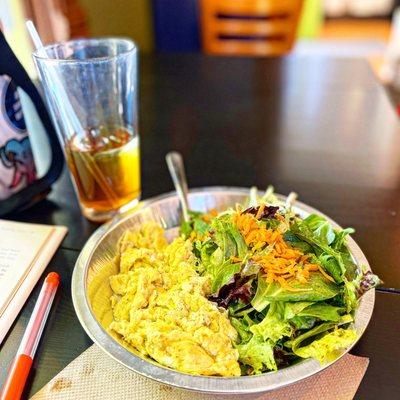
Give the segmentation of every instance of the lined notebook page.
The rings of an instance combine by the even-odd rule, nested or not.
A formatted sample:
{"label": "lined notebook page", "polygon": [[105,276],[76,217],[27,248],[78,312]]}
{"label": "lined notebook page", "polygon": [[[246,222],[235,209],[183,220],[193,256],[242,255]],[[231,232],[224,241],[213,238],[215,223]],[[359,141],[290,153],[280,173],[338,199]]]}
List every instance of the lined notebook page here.
{"label": "lined notebook page", "polygon": [[4,330],[9,328],[42,273],[61,242],[67,231],[66,227],[23,223],[0,220],[0,344],[5,334]]}

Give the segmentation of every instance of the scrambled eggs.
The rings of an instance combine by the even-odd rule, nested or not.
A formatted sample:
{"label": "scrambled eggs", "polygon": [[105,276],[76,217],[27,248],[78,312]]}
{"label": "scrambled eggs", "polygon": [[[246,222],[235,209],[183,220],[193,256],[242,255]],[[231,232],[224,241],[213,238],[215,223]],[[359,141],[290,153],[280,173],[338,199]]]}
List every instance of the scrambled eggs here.
{"label": "scrambled eggs", "polygon": [[233,346],[238,334],[230,323],[228,316],[205,298],[211,289],[207,278],[199,276],[195,270],[195,259],[190,241],[179,237],[170,244],[166,242],[162,228],[154,224],[144,224],[138,232],[127,231],[119,242],[119,253],[118,260],[120,273],[110,277],[110,284],[114,294],[111,298],[113,318],[110,328],[122,336],[124,340],[145,356],[149,356],[163,365],[187,373],[201,375],[240,376],[238,352]]}

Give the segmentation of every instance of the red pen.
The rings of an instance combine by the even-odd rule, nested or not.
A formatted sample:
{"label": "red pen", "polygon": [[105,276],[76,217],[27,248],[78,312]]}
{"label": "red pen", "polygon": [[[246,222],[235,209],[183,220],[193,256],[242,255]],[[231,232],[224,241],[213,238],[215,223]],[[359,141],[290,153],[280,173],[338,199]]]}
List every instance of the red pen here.
{"label": "red pen", "polygon": [[59,282],[59,275],[51,271],[45,279],[30,319],[17,352],[16,356],[11,366],[7,377],[4,383],[0,396],[0,400],[19,400],[23,391],[33,360],[41,336],[55,296]]}

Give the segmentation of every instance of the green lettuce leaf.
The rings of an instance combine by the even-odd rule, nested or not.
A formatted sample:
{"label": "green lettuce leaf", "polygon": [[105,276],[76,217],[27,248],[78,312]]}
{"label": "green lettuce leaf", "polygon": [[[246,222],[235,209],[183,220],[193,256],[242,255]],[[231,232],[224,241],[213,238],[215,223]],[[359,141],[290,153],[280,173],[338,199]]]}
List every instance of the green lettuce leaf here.
{"label": "green lettuce leaf", "polygon": [[211,294],[215,294],[218,293],[219,289],[227,284],[231,280],[234,275],[240,271],[241,265],[236,263],[236,264],[228,262],[221,264],[214,270],[214,274],[210,276],[212,276],[211,290]]}
{"label": "green lettuce leaf", "polygon": [[306,242],[312,246],[317,257],[317,261],[321,264],[325,271],[333,277],[337,283],[342,283],[346,274],[349,275],[354,274],[354,264],[345,243],[345,237],[350,233],[354,231],[350,228],[339,232],[333,229],[327,220],[322,217],[312,214],[304,220],[298,220],[291,225],[291,232],[297,236],[301,240]]}
{"label": "green lettuce leaf", "polygon": [[250,331],[249,328],[251,327],[252,323],[251,319],[247,316],[244,317],[246,318],[240,318],[230,317],[230,321],[233,327],[235,328],[238,333],[240,340],[241,344],[247,342],[251,339],[253,335]]}
{"label": "green lettuce leaf", "polygon": [[187,238],[189,237],[192,231],[194,231],[202,235],[206,233],[210,229],[210,225],[203,220],[202,217],[205,213],[193,211],[189,211],[189,217],[190,217],[189,221],[182,221],[180,228],[180,234]]}
{"label": "green lettuce leaf", "polygon": [[213,220],[212,227],[215,232],[214,236],[214,240],[216,244],[221,250],[224,258],[229,258],[232,256],[236,256],[237,251],[235,242],[234,238],[230,235],[228,223],[220,219],[217,218]]}
{"label": "green lettuce leaf", "polygon": [[284,318],[287,320],[298,329],[309,329],[313,327],[317,321],[317,320],[337,322],[340,320],[340,313],[346,309],[342,307],[337,307],[321,302],[314,303],[312,302],[286,302],[284,310]]}
{"label": "green lettuce leaf", "polygon": [[290,319],[290,323],[297,329],[302,330],[309,329],[313,328],[317,321],[317,319],[313,317],[303,316],[294,316],[294,317]]}
{"label": "green lettuce leaf", "polygon": [[[269,307],[266,316],[258,323],[254,323],[247,314],[243,319],[248,319],[245,321],[240,321],[239,334],[243,342],[236,346],[239,352],[239,360],[244,364],[252,367],[256,374],[263,372],[265,370],[277,370],[277,365],[274,356],[274,347],[277,342],[284,337],[290,337],[293,329],[289,323],[283,319],[284,308],[284,304],[280,303],[271,303]],[[236,320],[232,325],[237,329],[238,324]],[[249,340],[248,333],[253,334]]]}
{"label": "green lettuce leaf", "polygon": [[298,314],[304,309],[313,304],[313,302],[301,301],[297,301],[299,302],[289,302],[285,303],[284,310],[284,319],[287,320],[292,318]]}
{"label": "green lettuce leaf", "polygon": [[252,187],[250,190],[249,198],[246,207],[256,207],[260,205],[260,204],[279,205],[284,205],[284,202],[280,201],[276,196],[274,193],[274,187],[270,185],[269,185],[265,192],[263,196],[260,197],[258,194],[258,191],[256,187]]}
{"label": "green lettuce leaf", "polygon": [[356,232],[355,231],[353,228],[345,228],[340,231],[336,231],[336,236],[332,246],[335,250],[337,250],[341,251],[342,247],[346,244],[345,241],[347,236]]}
{"label": "green lettuce leaf", "polygon": [[357,276],[357,265],[354,263],[353,258],[348,249],[347,246],[343,245],[340,251],[341,253],[341,257],[343,261],[345,268],[346,272],[345,273],[345,278],[348,280],[352,280],[356,278]]}
{"label": "green lettuce leaf", "polygon": [[268,302],[275,301],[322,301],[336,296],[340,291],[338,286],[324,278],[322,274],[317,272],[310,274],[310,277],[306,283],[295,282],[291,282],[291,290],[286,289],[277,282],[267,283],[263,277],[259,276],[258,281],[258,285],[256,294],[251,303],[257,311]]}
{"label": "green lettuce leaf", "polygon": [[280,221],[276,219],[271,218],[261,221],[266,224],[265,225],[267,229],[271,229],[276,230],[281,225],[281,221]]}
{"label": "green lettuce leaf", "polygon": [[361,271],[357,274],[356,278],[352,280],[347,280],[345,277],[344,284],[342,290],[344,302],[347,308],[347,312],[351,312],[357,308],[359,298],[367,291],[381,284],[381,281],[378,276],[372,273],[366,266],[362,266]]}
{"label": "green lettuce leaf", "polygon": [[210,229],[210,225],[202,219],[198,218],[194,220],[193,226],[193,230],[197,233],[201,235],[202,235],[206,234],[209,230]]}
{"label": "green lettuce leaf", "polygon": [[335,257],[331,254],[329,254],[325,252],[322,252],[318,257],[314,257],[311,262],[315,262],[321,265],[323,268],[336,282],[341,283],[343,280],[343,271],[336,257]]}
{"label": "green lettuce leaf", "polygon": [[239,272],[241,268],[241,264],[237,263],[232,263],[229,259],[225,260],[224,257],[223,250],[219,247],[210,254],[209,252],[209,248],[204,248],[204,250],[201,254],[201,260],[205,270],[211,279],[211,293],[213,294],[217,293],[220,288],[228,283],[235,274]]}
{"label": "green lettuce leaf", "polygon": [[346,311],[349,313],[356,309],[358,306],[358,302],[356,286],[353,282],[348,282],[350,281],[345,280],[343,290],[343,297],[346,308]]}
{"label": "green lettuce leaf", "polygon": [[266,316],[260,323],[253,325],[249,328],[254,335],[259,336],[266,340],[270,339],[274,344],[284,336],[291,336],[292,332],[292,328],[289,322],[288,322],[283,319],[283,315],[284,305],[276,303],[271,303],[268,311]]}
{"label": "green lettuce leaf", "polygon": [[231,263],[231,257],[234,256],[244,259],[247,253],[247,247],[240,233],[230,220],[230,215],[224,215],[213,220],[211,225],[214,232],[213,240],[209,239],[202,245],[196,245],[195,247],[200,249],[200,258],[203,268],[199,268],[199,271],[205,270],[211,279],[211,288],[212,294],[218,293],[219,289],[228,283],[236,273],[240,271],[243,266],[239,263]]}
{"label": "green lettuce leaf", "polygon": [[351,323],[353,321],[353,317],[348,314],[341,317],[340,321],[336,322],[325,322],[320,324],[292,340],[285,342],[285,346],[291,348],[294,353],[296,354],[297,349],[301,347],[301,344],[305,341],[309,342],[310,338],[319,336],[319,335],[328,331],[340,325]]}
{"label": "green lettuce leaf", "polygon": [[300,316],[304,316],[317,318],[323,321],[327,321],[338,322],[341,318],[341,314],[346,310],[344,308],[331,305],[322,302],[318,302],[307,307],[300,311],[297,315]]}
{"label": "green lettuce leaf", "polygon": [[231,222],[229,214],[224,216],[214,219],[211,224],[212,228],[215,232],[214,236],[214,240],[218,247],[222,249],[225,258],[229,258],[233,256],[236,256],[242,259],[246,256],[248,250],[245,242],[242,236],[235,225]]}
{"label": "green lettuce leaf", "polygon": [[339,328],[329,333],[307,345],[294,350],[294,353],[300,357],[305,358],[311,357],[317,359],[322,364],[333,360],[340,355],[342,351],[352,344],[357,338],[356,330]]}
{"label": "green lettuce leaf", "polygon": [[211,262],[210,260],[212,255],[217,249],[216,245],[210,240],[206,240],[205,242],[195,241],[193,247],[194,254],[199,258],[201,262],[199,262],[196,269],[198,273],[203,274],[207,268],[212,268]]}
{"label": "green lettuce leaf", "polygon": [[283,236],[284,240],[288,243],[292,245],[293,247],[297,248],[305,254],[307,254],[313,252],[313,249],[311,245],[305,241],[303,241],[297,237],[294,233],[289,230],[283,234]]}
{"label": "green lettuce leaf", "polygon": [[253,306],[256,311],[260,312],[264,310],[270,302],[266,299],[265,294],[269,286],[269,285],[263,277],[262,277],[260,273],[258,276],[256,293],[251,301],[251,305]]}
{"label": "green lettuce leaf", "polygon": [[229,315],[234,316],[241,316],[249,313],[253,311],[254,311],[250,304],[245,303],[239,299],[237,302],[234,302],[230,303],[228,307]]}
{"label": "green lettuce leaf", "polygon": [[335,232],[333,228],[328,221],[324,218],[315,214],[312,214],[302,221],[302,224],[308,227],[308,228],[313,234],[314,238],[325,245],[329,245],[334,242],[336,237]]}
{"label": "green lettuce leaf", "polygon": [[260,374],[265,370],[269,370],[276,371],[277,367],[274,356],[273,348],[274,344],[270,341],[264,341],[263,338],[255,335],[246,343],[237,345],[236,347],[239,353],[239,361],[248,366],[252,367],[255,374]]}

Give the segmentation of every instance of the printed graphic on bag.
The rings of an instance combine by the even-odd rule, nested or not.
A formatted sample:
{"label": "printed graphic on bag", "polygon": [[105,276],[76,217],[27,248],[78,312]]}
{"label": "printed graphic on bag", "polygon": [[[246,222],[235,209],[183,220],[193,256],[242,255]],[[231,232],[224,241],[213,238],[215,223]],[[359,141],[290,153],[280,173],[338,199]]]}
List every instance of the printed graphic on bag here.
{"label": "printed graphic on bag", "polygon": [[17,88],[8,75],[0,75],[0,200],[6,199],[14,193],[17,192],[31,183],[36,179],[36,171],[33,156],[24,118],[21,104]]}

